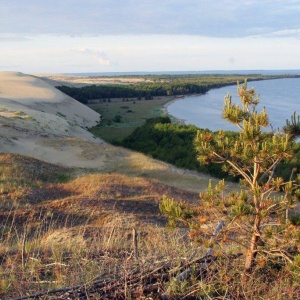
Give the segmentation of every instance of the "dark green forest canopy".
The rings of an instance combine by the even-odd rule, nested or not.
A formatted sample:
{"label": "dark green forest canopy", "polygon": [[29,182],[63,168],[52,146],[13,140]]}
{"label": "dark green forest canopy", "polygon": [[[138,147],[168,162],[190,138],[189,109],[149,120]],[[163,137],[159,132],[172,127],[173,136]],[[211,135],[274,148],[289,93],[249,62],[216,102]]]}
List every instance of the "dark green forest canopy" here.
{"label": "dark green forest canopy", "polygon": [[[195,94],[203,94],[211,89],[236,84],[237,81],[244,81],[245,77],[247,77],[248,81],[273,79],[297,77],[299,75],[281,75],[277,76],[255,75],[152,75],[147,76],[134,76],[134,78],[141,78],[145,80],[144,82],[133,84],[118,84],[92,85],[81,87],[58,86],[57,88],[66,94],[85,104],[90,100],[96,99],[115,98],[135,98],[133,97],[150,99],[155,96],[165,96]],[[121,76],[124,77],[131,77],[129,76]]]}
{"label": "dark green forest canopy", "polygon": [[[147,154],[154,158],[173,164],[178,167],[208,173],[220,178],[229,177],[226,173],[222,171],[220,165],[200,165],[197,160],[197,156],[194,145],[194,140],[199,128],[193,125],[186,125],[172,124],[170,119],[166,116],[150,119],[142,126],[134,130],[133,133],[122,141],[121,145],[134,150]],[[226,134],[233,139],[237,133],[228,131]],[[205,129],[199,129],[208,133],[211,130]]]}
{"label": "dark green forest canopy", "polygon": [[[178,167],[207,173],[215,177],[233,180],[232,176],[222,170],[221,164],[200,165],[200,164],[197,160],[197,154],[195,149],[194,140],[198,130],[208,133],[217,134],[216,132],[212,132],[208,129],[201,129],[193,125],[188,125],[172,124],[170,119],[166,116],[150,119],[142,126],[135,129],[133,133],[122,141],[121,145],[126,147],[146,154],[152,157],[172,164]],[[290,160],[280,164],[277,169],[277,176],[281,176],[284,178],[288,179],[293,168],[300,169],[300,144],[295,142],[294,151],[294,155]],[[230,139],[235,139],[239,133],[237,132],[225,131],[224,134]],[[239,180],[239,178],[235,178],[235,180]]]}

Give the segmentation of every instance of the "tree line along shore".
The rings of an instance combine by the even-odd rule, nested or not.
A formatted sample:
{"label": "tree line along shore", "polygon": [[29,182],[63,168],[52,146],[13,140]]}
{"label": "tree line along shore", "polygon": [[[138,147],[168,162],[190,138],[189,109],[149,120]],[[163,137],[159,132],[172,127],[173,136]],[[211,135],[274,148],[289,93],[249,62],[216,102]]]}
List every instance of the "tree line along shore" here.
{"label": "tree line along shore", "polygon": [[58,89],[79,101],[87,105],[92,100],[98,99],[123,98],[133,98],[150,100],[154,97],[161,96],[170,96],[196,94],[203,94],[212,89],[235,84],[239,81],[244,81],[245,77],[249,81],[289,78],[296,78],[300,76],[287,74],[285,75],[204,75],[167,75],[161,76],[157,75],[147,76],[141,76],[144,78],[144,82],[137,81],[139,82],[128,84],[105,84],[97,85],[93,84],[80,87],[69,86],[65,85],[57,86]]}

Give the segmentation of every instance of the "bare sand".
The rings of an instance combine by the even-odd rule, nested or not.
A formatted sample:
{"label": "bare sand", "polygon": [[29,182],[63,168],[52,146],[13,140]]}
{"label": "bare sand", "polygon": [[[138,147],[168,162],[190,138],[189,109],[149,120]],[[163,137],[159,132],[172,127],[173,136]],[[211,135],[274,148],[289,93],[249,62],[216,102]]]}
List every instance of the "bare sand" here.
{"label": "bare sand", "polygon": [[179,96],[169,101],[164,105],[163,105],[162,109],[163,113],[170,116],[174,119],[180,124],[185,124],[186,119],[181,119],[174,116],[169,113],[168,108],[171,104],[179,100],[179,99],[183,99],[185,97],[183,96]]}
{"label": "bare sand", "polygon": [[0,151],[23,154],[39,158],[38,153],[42,152],[37,146],[40,140],[47,140],[53,138],[58,138],[62,139],[75,138],[96,143],[105,143],[101,140],[96,138],[85,129],[94,126],[100,121],[101,117],[99,114],[70,97],[64,94],[43,80],[37,77],[16,72],[0,72]]}

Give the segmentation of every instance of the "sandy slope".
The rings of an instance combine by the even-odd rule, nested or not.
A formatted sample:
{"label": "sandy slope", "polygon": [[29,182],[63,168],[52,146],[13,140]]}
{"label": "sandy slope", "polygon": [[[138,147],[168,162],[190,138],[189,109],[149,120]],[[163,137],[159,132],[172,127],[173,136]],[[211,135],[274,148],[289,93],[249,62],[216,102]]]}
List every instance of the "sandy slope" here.
{"label": "sandy slope", "polygon": [[102,141],[93,137],[85,128],[95,126],[100,120],[100,115],[72,98],[64,94],[40,78],[16,72],[0,72],[0,151],[24,154],[39,158],[38,154],[43,147],[37,146],[42,141],[51,138],[57,138],[61,139],[74,138],[101,143]]}
{"label": "sandy slope", "polygon": [[98,172],[115,172],[133,176],[141,176],[155,179],[167,184],[198,192],[201,189],[207,187],[208,176],[199,176],[190,172],[184,171],[162,162],[154,160],[143,155],[120,147],[114,147],[91,135],[85,128],[93,126],[100,120],[100,115],[82,104],[60,92],[50,83],[41,78],[14,72],[0,72],[0,153],[15,153],[30,156],[48,162],[70,167],[91,168]]}
{"label": "sandy slope", "polygon": [[[79,102],[64,94],[45,81],[37,77],[14,72],[0,72],[0,99],[7,109],[11,108],[15,109],[19,106],[22,111],[33,117],[36,112],[45,113],[45,117],[46,119],[50,117],[48,114],[52,115],[66,121],[72,125],[84,127],[90,127],[95,125],[100,119],[100,115]],[[54,118],[54,122],[60,119]]]}

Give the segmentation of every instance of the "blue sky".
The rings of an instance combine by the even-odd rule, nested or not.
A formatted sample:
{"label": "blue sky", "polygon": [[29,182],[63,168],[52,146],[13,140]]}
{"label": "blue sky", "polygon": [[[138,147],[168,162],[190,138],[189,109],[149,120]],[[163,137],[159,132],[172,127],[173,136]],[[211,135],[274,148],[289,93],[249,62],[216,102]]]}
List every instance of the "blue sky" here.
{"label": "blue sky", "polygon": [[34,0],[0,0],[0,70],[12,70],[30,73],[95,72],[174,71],[236,70],[251,69],[300,69],[300,0],[235,0],[180,0],[50,0],[46,1]]}

